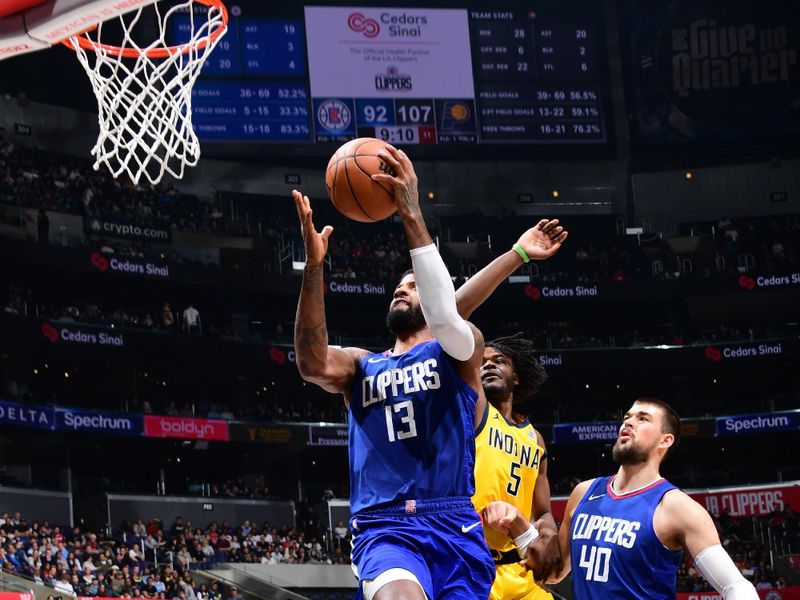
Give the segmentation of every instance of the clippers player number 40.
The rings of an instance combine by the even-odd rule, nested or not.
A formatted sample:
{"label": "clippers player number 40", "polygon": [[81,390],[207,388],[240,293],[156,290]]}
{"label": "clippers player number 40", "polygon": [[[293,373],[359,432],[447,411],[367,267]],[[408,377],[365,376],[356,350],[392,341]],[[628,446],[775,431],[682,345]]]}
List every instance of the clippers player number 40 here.
{"label": "clippers player number 40", "polygon": [[680,418],[672,407],[657,398],[641,398],[635,401],[624,417],[611,455],[620,468],[614,476],[585,481],[577,485],[570,496],[558,534],[563,566],[560,573],[550,579],[550,583],[559,582],[570,570],[571,562],[577,560],[577,567],[572,577],[573,596],[585,600],[613,598],[617,600],[666,600],[675,598],[676,575],[685,551],[693,558],[697,569],[725,600],[757,600],[758,596],[752,584],[747,581],[723,548],[713,521],[704,508],[660,475],[660,464],[680,440]]}

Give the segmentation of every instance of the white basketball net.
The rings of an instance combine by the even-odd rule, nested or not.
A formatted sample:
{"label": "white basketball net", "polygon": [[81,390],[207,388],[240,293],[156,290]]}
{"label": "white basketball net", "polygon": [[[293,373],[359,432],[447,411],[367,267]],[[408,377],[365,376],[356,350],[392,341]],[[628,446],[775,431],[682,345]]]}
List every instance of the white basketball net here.
{"label": "white basketball net", "polygon": [[[98,104],[98,119],[100,131],[97,142],[91,152],[95,158],[94,169],[104,164],[116,178],[124,172],[137,184],[142,174],[154,185],[167,173],[177,178],[182,178],[186,166],[196,166],[200,156],[200,146],[192,125],[192,88],[206,59],[224,33],[212,38],[214,33],[225,26],[223,11],[215,6],[205,6],[190,0],[182,0],[161,14],[157,3],[146,9],[155,11],[159,28],[158,37],[146,46],[140,46],[131,38],[131,32],[142,16],[143,8],[119,18],[124,38],[117,48],[103,47],[102,37],[103,23],[99,24],[96,30],[83,35],[92,42],[92,48],[87,50],[80,46],[77,37],[71,37],[69,41],[91,81]],[[189,32],[181,31],[181,41],[188,32],[189,41],[162,53],[164,57],[153,57],[153,51],[168,49],[166,38],[171,17],[189,19]],[[135,57],[123,57],[120,50],[135,50]]]}

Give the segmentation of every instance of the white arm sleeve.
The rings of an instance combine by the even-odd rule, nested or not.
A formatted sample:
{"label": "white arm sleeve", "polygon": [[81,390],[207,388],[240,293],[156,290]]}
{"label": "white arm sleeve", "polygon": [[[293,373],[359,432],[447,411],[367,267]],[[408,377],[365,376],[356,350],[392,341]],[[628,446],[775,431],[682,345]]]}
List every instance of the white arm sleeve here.
{"label": "white arm sleeve", "polygon": [[745,579],[730,557],[720,544],[716,544],[701,551],[695,558],[695,564],[698,570],[703,576],[725,600],[758,600],[759,597],[753,585]]}
{"label": "white arm sleeve", "polygon": [[475,348],[475,341],[473,331],[464,319],[458,314],[453,283],[435,244],[412,249],[410,253],[421,307],[424,317],[434,336],[447,354],[459,361],[467,361],[472,355]]}

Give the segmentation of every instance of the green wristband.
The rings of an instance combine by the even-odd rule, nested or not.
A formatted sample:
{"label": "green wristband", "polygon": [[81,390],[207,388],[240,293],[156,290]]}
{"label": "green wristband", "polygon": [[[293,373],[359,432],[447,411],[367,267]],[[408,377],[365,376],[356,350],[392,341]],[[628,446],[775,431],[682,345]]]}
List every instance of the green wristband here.
{"label": "green wristband", "polygon": [[530,259],[525,251],[519,244],[515,243],[512,247],[514,251],[516,251],[522,259],[524,263],[529,263]]}

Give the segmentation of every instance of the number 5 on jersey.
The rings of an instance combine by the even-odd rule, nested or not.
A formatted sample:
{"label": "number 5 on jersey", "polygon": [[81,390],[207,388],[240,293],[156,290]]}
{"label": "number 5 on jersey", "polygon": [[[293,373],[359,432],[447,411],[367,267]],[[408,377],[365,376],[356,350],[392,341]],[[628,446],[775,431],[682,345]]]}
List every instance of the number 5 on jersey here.
{"label": "number 5 on jersey", "polygon": [[522,478],[518,472],[521,466],[521,464],[517,462],[512,462],[510,469],[510,476],[512,481],[507,484],[507,491],[509,495],[513,496],[517,496],[517,495]]}
{"label": "number 5 on jersey", "polygon": [[[402,440],[417,436],[416,424],[414,420],[414,411],[412,401],[408,400],[385,406],[385,413],[388,436],[390,442],[395,442],[397,439]],[[400,418],[400,422],[401,426],[407,426],[407,428],[401,429],[395,429],[394,422],[393,413],[400,413],[405,410],[405,415]]]}

